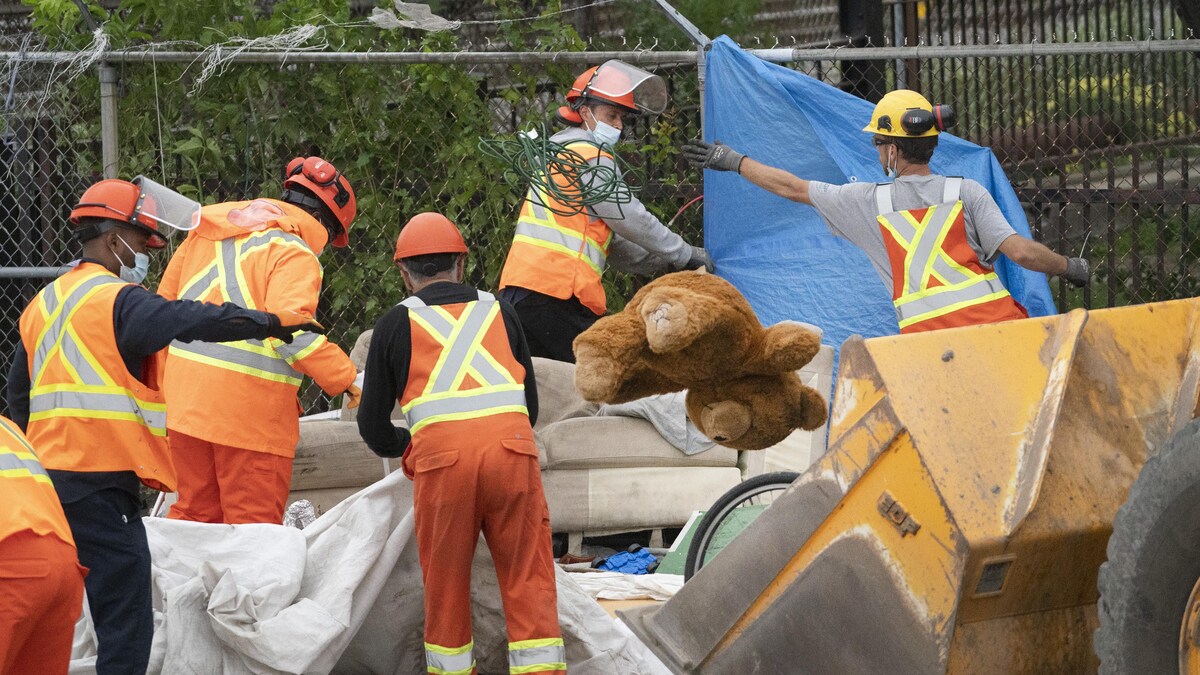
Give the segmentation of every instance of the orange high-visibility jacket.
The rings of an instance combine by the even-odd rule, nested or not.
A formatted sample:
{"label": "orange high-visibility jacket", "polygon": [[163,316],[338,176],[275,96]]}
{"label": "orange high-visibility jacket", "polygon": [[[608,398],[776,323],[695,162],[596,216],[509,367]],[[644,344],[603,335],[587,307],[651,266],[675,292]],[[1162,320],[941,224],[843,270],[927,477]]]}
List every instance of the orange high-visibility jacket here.
{"label": "orange high-visibility jacket", "polygon": [[[169,404],[167,428],[210,442],[292,458],[299,435],[297,390],[305,374],[313,378],[328,394],[342,394],[356,377],[356,368],[342,349],[321,335],[306,332],[298,334],[290,345],[274,339],[216,343],[174,341],[169,348],[164,389]],[[157,292],[165,298],[234,303],[241,307],[273,313],[292,311],[315,317],[323,273],[317,258],[328,236],[322,225],[302,209],[277,200],[259,199],[203,207],[200,223],[173,255]]]}
{"label": "orange high-visibility jacket", "polygon": [[[513,242],[501,273],[500,288],[516,286],[561,299],[576,297],[587,308],[599,315],[606,313],[606,298],[601,278],[607,263],[608,249],[612,239],[612,231],[604,221],[591,215],[586,211],[568,216],[556,215],[547,205],[560,212],[568,212],[570,208],[531,185],[521,210]],[[611,158],[610,154],[586,140],[567,144],[567,148],[589,163],[599,157]],[[566,186],[579,179],[555,173],[551,177],[559,186]]]}
{"label": "orange high-visibility jacket", "polygon": [[[524,387],[525,370],[513,354],[498,302],[490,294],[479,292],[479,300],[467,303],[427,306],[414,295],[401,302],[408,308],[411,331],[412,354],[406,386],[398,399],[412,435],[411,445],[404,457],[403,469],[412,478],[413,461],[421,462],[423,457],[436,455],[444,460],[457,456],[457,449],[469,450],[478,437],[475,433],[464,433],[467,428],[482,431],[493,438],[532,438]],[[483,428],[476,423],[487,417]]]}
{"label": "orange high-visibility jacket", "polygon": [[32,446],[14,422],[0,415],[0,494],[5,495],[0,501],[0,541],[13,534],[27,530],[39,535],[55,537],[74,547],[74,542],[60,502],[50,478],[40,462]]}
{"label": "orange high-visibility jacket", "polygon": [[117,346],[113,320],[115,300],[120,290],[129,285],[100,265],[84,262],[40,291],[20,318],[20,335],[28,357],[31,382],[28,436],[46,469],[83,472],[134,471],[147,486],[164,491],[174,490],[176,477],[166,442],[166,410],[162,393],[157,389],[162,367],[162,353],[146,359],[141,382],[128,372]]}
{"label": "orange high-visibility jacket", "polygon": [[1027,318],[1028,314],[1010,295],[994,271],[985,267],[968,243],[962,202],[959,197],[962,178],[947,177],[942,203],[925,208],[902,211],[893,211],[890,184],[879,185],[876,192],[878,221],[891,266],[893,282],[893,299],[901,334]]}

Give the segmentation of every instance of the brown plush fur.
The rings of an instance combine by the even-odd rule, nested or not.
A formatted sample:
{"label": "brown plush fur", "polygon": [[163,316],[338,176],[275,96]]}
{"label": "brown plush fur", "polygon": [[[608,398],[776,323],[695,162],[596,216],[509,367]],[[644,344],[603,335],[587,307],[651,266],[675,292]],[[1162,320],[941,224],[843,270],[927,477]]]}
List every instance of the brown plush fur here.
{"label": "brown plush fur", "polygon": [[739,449],[763,449],[783,440],[794,428],[815,429],[825,423],[826,405],[819,393],[803,385],[795,372],[810,361],[820,348],[819,336],[798,324],[782,324],[763,329],[748,302],[731,284],[715,276],[698,272],[680,272],[660,277],[637,292],[622,312],[605,317],[575,339],[576,387],[584,398],[593,402],[619,403],[651,395],[688,389],[687,406],[689,415],[700,430],[720,444]]}

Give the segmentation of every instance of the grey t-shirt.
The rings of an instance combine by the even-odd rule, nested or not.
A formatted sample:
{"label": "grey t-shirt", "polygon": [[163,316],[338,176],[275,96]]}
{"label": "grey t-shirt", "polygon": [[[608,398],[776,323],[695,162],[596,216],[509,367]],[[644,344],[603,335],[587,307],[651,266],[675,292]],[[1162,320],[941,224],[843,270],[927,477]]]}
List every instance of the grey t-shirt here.
{"label": "grey t-shirt", "polygon": [[[848,240],[864,251],[890,294],[893,287],[891,268],[877,218],[876,194],[877,184],[860,182],[837,185],[811,180],[808,196],[832,233]],[[968,242],[985,267],[989,267],[996,256],[1001,243],[1015,232],[991,196],[980,183],[964,178],[960,192]],[[942,202],[945,177],[938,175],[898,177],[893,183],[892,196],[893,208],[898,211],[928,207]]]}

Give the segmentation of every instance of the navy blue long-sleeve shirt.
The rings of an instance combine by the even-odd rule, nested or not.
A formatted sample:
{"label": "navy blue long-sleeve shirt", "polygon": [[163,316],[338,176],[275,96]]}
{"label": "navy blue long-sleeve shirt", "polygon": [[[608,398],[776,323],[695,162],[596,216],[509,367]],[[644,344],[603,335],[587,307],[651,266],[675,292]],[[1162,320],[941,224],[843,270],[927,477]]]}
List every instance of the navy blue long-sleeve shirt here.
{"label": "navy blue long-sleeve shirt", "polygon": [[[397,305],[377,321],[372,336],[365,369],[366,377],[357,417],[360,435],[371,450],[382,457],[401,457],[411,440],[409,430],[392,425],[391,413],[408,379],[411,359],[411,326],[406,305]],[[531,424],[536,424],[538,410],[537,387],[528,345],[515,310],[507,301],[499,299],[502,316],[513,355],[526,371],[524,382],[527,408]],[[427,305],[457,304],[478,300],[478,292],[472,286],[447,282],[433,283],[415,294]]]}
{"label": "navy blue long-sleeve shirt", "polygon": [[[265,338],[278,322],[274,315],[242,308],[232,304],[217,305],[187,300],[169,301],[140,286],[130,285],[118,292],[114,305],[113,320],[118,352],[130,373],[141,380],[143,365],[146,359],[166,347],[174,340],[189,342],[197,340],[214,342]],[[62,501],[68,504],[101,489],[116,487],[137,494],[140,481],[134,472],[75,472],[50,470],[49,474]],[[10,369],[6,397],[11,418],[25,431],[28,424],[31,381],[27,353],[22,342],[18,341]],[[101,263],[85,258],[82,262]]]}

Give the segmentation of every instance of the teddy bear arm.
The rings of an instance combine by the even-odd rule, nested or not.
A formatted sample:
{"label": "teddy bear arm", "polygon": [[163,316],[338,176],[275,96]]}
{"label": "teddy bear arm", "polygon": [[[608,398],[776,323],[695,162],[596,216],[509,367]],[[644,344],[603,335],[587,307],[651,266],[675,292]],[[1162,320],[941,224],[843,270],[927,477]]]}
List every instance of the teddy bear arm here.
{"label": "teddy bear arm", "polygon": [[748,372],[768,374],[798,370],[809,363],[816,355],[820,348],[820,336],[799,325],[783,323],[769,327],[765,331],[758,358],[749,360],[745,367]]}
{"label": "teddy bear arm", "polygon": [[650,396],[676,392],[685,389],[682,385],[666,378],[661,374],[645,367],[636,367],[629,372],[617,392],[609,403],[623,403]]}

